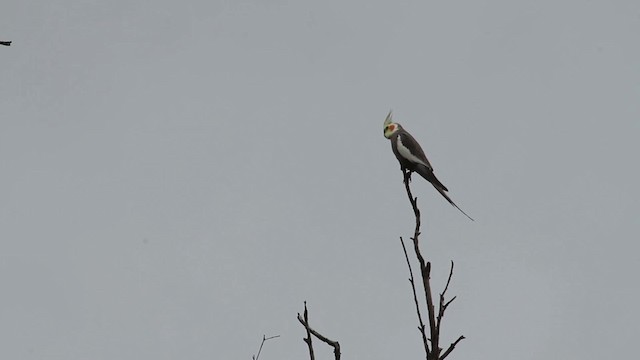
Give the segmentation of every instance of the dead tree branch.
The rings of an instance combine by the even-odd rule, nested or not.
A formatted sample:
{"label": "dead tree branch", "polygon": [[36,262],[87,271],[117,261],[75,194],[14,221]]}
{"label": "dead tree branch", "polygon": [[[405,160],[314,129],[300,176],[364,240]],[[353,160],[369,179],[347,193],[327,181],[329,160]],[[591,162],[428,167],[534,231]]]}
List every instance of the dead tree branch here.
{"label": "dead tree branch", "polygon": [[414,301],[419,322],[418,328],[421,334],[425,351],[425,353],[429,353],[429,347],[428,342],[425,331],[425,325],[422,319],[421,311],[420,310],[420,305],[417,296],[413,274],[411,265],[404,242],[401,236],[400,239],[403,249],[409,270],[410,276],[409,281],[411,285],[413,293]]}
{"label": "dead tree branch", "polygon": [[308,345],[310,357],[311,360],[315,360],[315,357],[312,345],[311,334],[315,336],[316,338],[334,348],[334,354],[335,360],[340,360],[341,355],[339,342],[331,340],[319,333],[317,331],[310,327],[308,319],[308,312],[306,304],[306,300],[303,305],[305,305],[304,316],[301,316],[298,312],[297,318],[300,323],[305,327],[307,334],[307,338],[303,338],[304,342]]}
{"label": "dead tree branch", "polygon": [[258,360],[262,349],[265,342],[272,339],[280,337],[280,335],[270,336],[271,337],[266,337],[266,335],[263,335],[263,338],[258,351],[257,354],[258,355],[253,355],[252,358],[254,360]]}
{"label": "dead tree branch", "polygon": [[11,45],[12,41],[0,41],[0,45],[9,46]]}
{"label": "dead tree branch", "polygon": [[411,239],[414,245],[414,250],[419,263],[427,309],[429,325],[429,339],[431,346],[429,347],[424,329],[425,327],[419,307],[411,268],[402,237],[401,241],[409,267],[410,276],[418,318],[422,335],[427,360],[442,360],[450,354],[458,343],[465,338],[461,335],[456,341],[449,346],[445,352],[441,354],[440,337],[441,322],[447,308],[456,297],[455,296],[448,301],[445,301],[445,295],[451,280],[453,273],[453,260],[451,263],[451,267],[446,285],[439,298],[439,305],[437,314],[434,306],[432,292],[430,284],[430,277],[431,263],[426,261],[421,253],[419,246],[419,239],[421,222],[420,211],[417,205],[417,198],[413,197],[409,184],[411,180],[411,172],[403,170],[404,176],[404,185],[415,216],[415,225],[414,234]]}
{"label": "dead tree branch", "polygon": [[306,300],[304,303],[305,310],[304,308],[304,319],[303,317],[304,322],[302,321],[299,312],[298,315],[298,320],[305,326],[307,337],[303,339],[306,344],[307,344],[310,357],[310,360],[315,360],[314,350],[313,349],[310,328],[308,325],[308,312],[306,304]]}

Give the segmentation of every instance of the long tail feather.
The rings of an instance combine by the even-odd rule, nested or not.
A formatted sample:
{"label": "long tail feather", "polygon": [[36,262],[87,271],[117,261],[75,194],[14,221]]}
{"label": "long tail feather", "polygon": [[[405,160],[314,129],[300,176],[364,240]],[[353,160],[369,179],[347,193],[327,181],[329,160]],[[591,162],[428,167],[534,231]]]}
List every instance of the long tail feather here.
{"label": "long tail feather", "polygon": [[468,218],[472,221],[474,221],[474,219],[464,212],[461,208],[456,205],[446,193],[448,190],[435,176],[432,170],[424,166],[421,165],[416,167],[416,171],[424,178],[432,184],[436,189],[449,203],[455,207],[461,212]]}
{"label": "long tail feather", "polygon": [[452,205],[456,208],[468,218],[472,221],[476,221],[472,218],[467,214],[450,199],[443,189],[441,189],[434,184],[434,186],[439,193]]}

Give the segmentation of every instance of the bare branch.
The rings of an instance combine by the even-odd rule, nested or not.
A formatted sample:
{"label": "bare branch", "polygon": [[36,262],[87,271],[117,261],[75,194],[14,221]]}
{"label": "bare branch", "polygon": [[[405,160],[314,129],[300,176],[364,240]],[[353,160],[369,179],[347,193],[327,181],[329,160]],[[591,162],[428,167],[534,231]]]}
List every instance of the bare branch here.
{"label": "bare branch", "polygon": [[280,335],[270,336],[272,337],[266,337],[266,335],[263,335],[263,338],[261,344],[257,353],[257,355],[254,355],[252,356],[253,360],[258,360],[262,349],[265,342],[272,339],[280,337]]}
{"label": "bare branch", "polygon": [[419,322],[419,326],[418,328],[421,334],[426,355],[429,353],[429,348],[427,339],[425,331],[425,325],[422,319],[419,302],[418,302],[414,279],[412,269],[410,262],[404,242],[401,236],[400,239],[403,249],[407,263],[409,269],[410,277],[409,281],[411,285],[413,293],[414,301]]}
{"label": "bare branch", "polygon": [[[403,170],[405,188],[415,216],[415,224],[414,235],[411,239],[413,242],[415,253],[419,263],[421,272],[429,322],[430,338],[427,339],[424,330],[425,326],[422,321],[420,312],[411,268],[403,240],[401,239],[402,244],[410,271],[412,287],[418,315],[421,326],[420,330],[423,336],[423,341],[427,360],[442,360],[451,353],[459,341],[464,340],[464,335],[459,338],[441,355],[442,348],[439,347],[440,337],[440,327],[442,318],[446,309],[456,297],[446,302],[444,297],[450,283],[453,273],[453,260],[451,263],[451,267],[447,281],[444,289],[440,295],[438,313],[436,314],[430,282],[431,263],[425,260],[421,253],[419,246],[419,239],[421,222],[420,211],[417,205],[417,198],[413,197],[409,184],[411,180],[411,171]],[[428,340],[432,343],[429,349]]]}
{"label": "bare branch", "polygon": [[310,327],[308,320],[308,313],[305,301],[305,307],[304,318],[298,313],[297,319],[305,328],[307,332],[307,339],[305,339],[309,347],[310,355],[312,360],[314,360],[313,349],[311,345],[311,338],[309,334],[312,334],[318,339],[333,347],[335,360],[340,360],[341,355],[339,342],[331,340],[327,338]]}
{"label": "bare branch", "polygon": [[0,41],[0,45],[9,46],[11,45],[12,41]]}
{"label": "bare branch", "polygon": [[404,182],[406,191],[414,212],[416,225],[413,238],[414,250],[419,261],[427,307],[428,317],[430,330],[431,350],[427,352],[427,359],[438,359],[437,355],[439,351],[438,342],[439,344],[439,333],[437,329],[435,312],[430,284],[430,272],[431,266],[430,262],[425,262],[419,248],[419,239],[421,222],[420,211],[417,205],[417,198],[413,197],[409,184],[411,177],[411,172],[407,170],[404,174]]}
{"label": "bare branch", "polygon": [[299,313],[298,314],[298,320],[305,326],[307,337],[302,340],[307,344],[310,357],[310,360],[315,360],[314,349],[313,351],[312,340],[310,330],[310,328],[306,325],[304,324],[308,324],[308,313],[306,304],[306,300],[304,303],[305,310],[304,308],[304,323],[301,319],[301,317]]}

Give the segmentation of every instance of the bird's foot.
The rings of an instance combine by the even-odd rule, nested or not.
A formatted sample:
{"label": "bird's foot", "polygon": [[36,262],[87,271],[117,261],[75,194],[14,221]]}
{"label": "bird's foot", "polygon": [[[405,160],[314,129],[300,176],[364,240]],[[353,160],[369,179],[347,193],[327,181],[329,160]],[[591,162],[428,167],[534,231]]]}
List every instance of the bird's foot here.
{"label": "bird's foot", "polygon": [[404,169],[403,168],[404,180],[406,182],[411,182],[411,176],[412,172],[411,171],[407,171]]}

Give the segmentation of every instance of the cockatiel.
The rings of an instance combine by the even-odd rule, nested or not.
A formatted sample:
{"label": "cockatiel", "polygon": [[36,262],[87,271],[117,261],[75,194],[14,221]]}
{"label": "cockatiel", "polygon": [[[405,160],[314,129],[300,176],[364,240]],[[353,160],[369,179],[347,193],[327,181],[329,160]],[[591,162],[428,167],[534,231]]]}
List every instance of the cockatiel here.
{"label": "cockatiel", "polygon": [[448,202],[473,221],[473,219],[468,215],[453,202],[446,193],[448,190],[434,175],[432,167],[418,142],[399,124],[392,121],[392,112],[389,112],[384,123],[384,136],[391,141],[392,150],[397,158],[404,173],[407,171],[412,172],[416,172],[432,184],[435,188]]}

